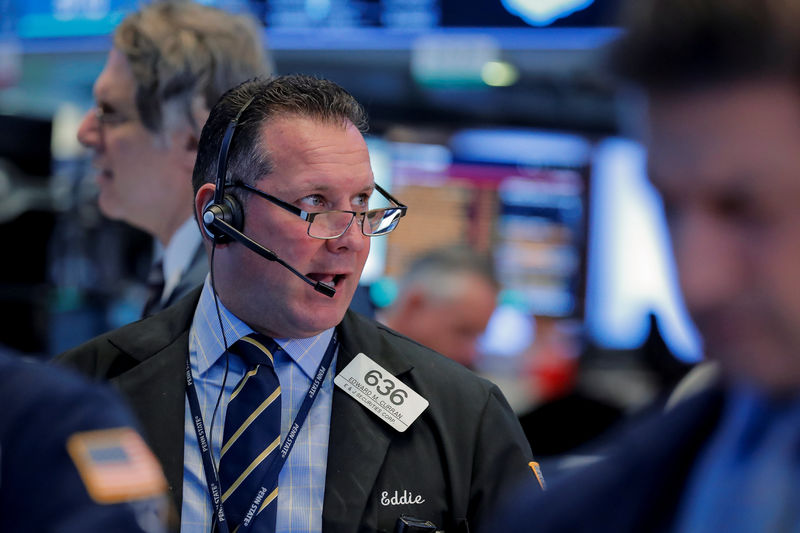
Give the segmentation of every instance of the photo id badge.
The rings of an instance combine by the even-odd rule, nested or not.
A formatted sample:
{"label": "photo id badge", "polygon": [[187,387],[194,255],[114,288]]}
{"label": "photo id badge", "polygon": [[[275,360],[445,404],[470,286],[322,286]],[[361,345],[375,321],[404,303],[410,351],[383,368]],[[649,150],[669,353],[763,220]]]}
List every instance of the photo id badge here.
{"label": "photo id badge", "polygon": [[363,353],[359,353],[334,379],[335,384],[399,432],[404,432],[428,406],[429,402]]}

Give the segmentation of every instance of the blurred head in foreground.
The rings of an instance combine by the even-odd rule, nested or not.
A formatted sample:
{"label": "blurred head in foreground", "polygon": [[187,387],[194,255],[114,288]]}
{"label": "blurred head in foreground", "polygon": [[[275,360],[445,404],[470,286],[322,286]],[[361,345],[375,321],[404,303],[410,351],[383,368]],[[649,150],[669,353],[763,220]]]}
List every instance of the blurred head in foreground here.
{"label": "blurred head in foreground", "polygon": [[729,378],[756,384],[776,394],[800,389],[800,237],[800,106],[800,3],[793,0],[661,0],[629,3],[628,30],[613,52],[615,68],[645,98],[647,126],[641,131],[648,150],[649,177],[663,197],[682,289],[688,308],[702,334],[708,358],[718,359]]}

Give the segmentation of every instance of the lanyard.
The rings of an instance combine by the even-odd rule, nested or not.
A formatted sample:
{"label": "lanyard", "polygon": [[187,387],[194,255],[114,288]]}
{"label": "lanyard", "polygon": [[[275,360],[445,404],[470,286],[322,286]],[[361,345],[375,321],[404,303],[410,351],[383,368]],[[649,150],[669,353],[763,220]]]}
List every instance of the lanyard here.
{"label": "lanyard", "polygon": [[186,391],[198,443],[200,448],[205,476],[217,521],[219,533],[230,533],[221,503],[221,493],[218,473],[213,464],[211,454],[211,443],[206,434],[198,399],[191,371],[190,358],[187,354],[185,378],[186,382]]}
{"label": "lanyard", "polygon": [[[335,329],[332,337],[310,387],[286,437],[280,449],[279,455],[273,459],[262,480],[261,488],[257,491],[250,508],[257,508],[266,490],[266,481],[276,479],[282,468],[294,444],[296,438],[316,398],[331,364],[337,345],[337,337]],[[220,484],[217,471],[214,466],[211,451],[210,436],[206,435],[196,390],[192,376],[189,356],[187,354],[186,379],[186,390],[195,430],[200,448],[205,475],[212,503],[217,520],[219,533],[229,533],[229,528],[225,516],[221,499]],[[237,531],[247,531],[254,521],[256,513],[248,513]]]}

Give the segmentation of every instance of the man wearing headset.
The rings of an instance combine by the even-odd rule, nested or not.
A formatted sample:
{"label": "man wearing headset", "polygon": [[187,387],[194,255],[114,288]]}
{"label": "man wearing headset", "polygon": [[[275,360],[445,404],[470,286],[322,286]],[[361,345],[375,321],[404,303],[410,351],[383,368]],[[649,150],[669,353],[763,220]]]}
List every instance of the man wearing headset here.
{"label": "man wearing headset", "polygon": [[95,107],[85,115],[78,132],[78,141],[92,150],[101,212],[111,219],[123,221],[153,236],[159,249],[150,276],[151,293],[143,309],[144,316],[168,306],[201,283],[207,273],[207,263],[191,210],[192,194],[190,178],[197,152],[199,134],[210,108],[224,91],[247,79],[267,73],[267,63],[258,25],[253,19],[190,1],[165,1],[153,3],[127,16],[114,31],[113,45],[104,68],[94,84]]}
{"label": "man wearing headset", "polygon": [[[528,444],[515,417],[498,388],[450,360],[348,309],[370,248],[370,241],[395,229],[407,207],[375,183],[365,140],[366,118],[362,107],[336,83],[295,75],[247,82],[226,93],[214,107],[202,132],[194,174],[195,212],[204,230],[212,272],[203,287],[160,314],[108,334],[66,354],[63,359],[90,374],[111,379],[128,395],[164,465],[172,493],[182,513],[183,531],[210,531],[212,527],[291,531],[469,531],[491,509],[506,486],[526,482],[536,486]],[[237,351],[246,339],[257,337],[262,348],[274,340],[280,346],[269,350],[280,387],[281,415],[280,448],[284,465],[277,468],[277,488],[246,495],[253,511],[240,520],[228,505],[241,486],[227,487],[222,474],[227,448],[222,429],[248,381],[264,371],[249,371]],[[265,449],[266,458],[255,469],[272,460],[270,449]],[[267,512],[277,500],[274,519]]]}

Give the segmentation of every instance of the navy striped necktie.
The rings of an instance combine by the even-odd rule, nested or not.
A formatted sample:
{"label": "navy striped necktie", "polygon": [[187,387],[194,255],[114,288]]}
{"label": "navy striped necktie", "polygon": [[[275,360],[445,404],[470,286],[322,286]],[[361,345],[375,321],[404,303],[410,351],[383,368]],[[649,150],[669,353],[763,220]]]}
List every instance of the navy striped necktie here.
{"label": "navy striped necktie", "polygon": [[231,395],[226,412],[219,470],[220,481],[223,493],[222,499],[226,516],[232,530],[246,520],[256,519],[251,529],[260,533],[271,533],[275,531],[277,511],[278,479],[266,480],[263,475],[279,454],[280,444],[281,407],[280,386],[274,367],[274,357],[281,349],[273,339],[255,333],[238,340],[229,351],[243,358],[248,370]]}

